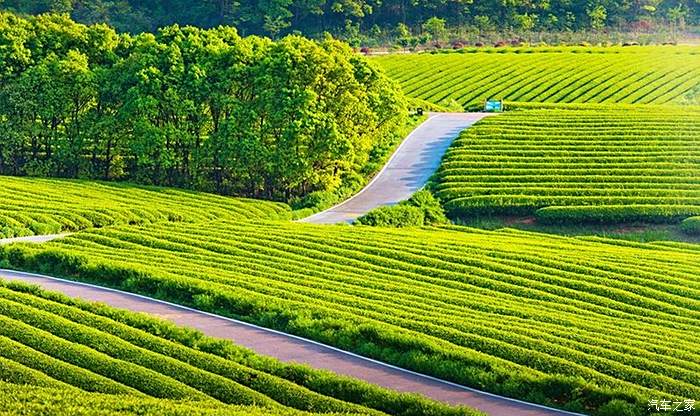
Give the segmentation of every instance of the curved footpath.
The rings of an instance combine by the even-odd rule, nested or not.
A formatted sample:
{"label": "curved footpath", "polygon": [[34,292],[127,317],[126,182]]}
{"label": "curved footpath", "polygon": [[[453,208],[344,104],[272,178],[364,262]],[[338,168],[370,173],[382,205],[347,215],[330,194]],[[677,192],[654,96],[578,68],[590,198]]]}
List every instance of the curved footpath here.
{"label": "curved footpath", "polygon": [[283,361],[302,363],[318,368],[353,377],[394,390],[422,394],[433,399],[449,403],[466,405],[494,416],[561,416],[575,414],[498,396],[406,370],[353,354],[310,340],[228,318],[223,317],[143,296],[88,284],[28,273],[0,269],[0,278],[35,284],[47,290],[59,292],[71,297],[101,302],[114,307],[150,314],[183,326],[195,328],[209,336],[226,339],[251,349],[257,353],[274,357]]}
{"label": "curved footpath", "polygon": [[302,222],[321,224],[333,224],[343,222],[350,222],[378,206],[392,205],[409,198],[424,186],[439,166],[444,153],[461,131],[490,114],[486,113],[436,113],[418,127],[401,143],[385,166],[364,189],[349,199],[331,208],[300,220]]}
{"label": "curved footpath", "polygon": [[20,242],[37,243],[42,243],[61,238],[70,234],[66,233],[64,234],[40,235],[22,237],[8,238],[0,239],[0,245],[4,245],[12,243]]}

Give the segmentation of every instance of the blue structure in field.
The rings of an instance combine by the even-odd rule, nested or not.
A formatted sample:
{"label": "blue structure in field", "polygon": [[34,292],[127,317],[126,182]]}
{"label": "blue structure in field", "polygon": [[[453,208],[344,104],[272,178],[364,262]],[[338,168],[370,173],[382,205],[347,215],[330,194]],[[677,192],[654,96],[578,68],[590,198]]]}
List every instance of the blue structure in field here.
{"label": "blue structure in field", "polygon": [[484,109],[485,112],[503,112],[504,110],[503,101],[501,100],[496,100],[490,99],[486,101]]}

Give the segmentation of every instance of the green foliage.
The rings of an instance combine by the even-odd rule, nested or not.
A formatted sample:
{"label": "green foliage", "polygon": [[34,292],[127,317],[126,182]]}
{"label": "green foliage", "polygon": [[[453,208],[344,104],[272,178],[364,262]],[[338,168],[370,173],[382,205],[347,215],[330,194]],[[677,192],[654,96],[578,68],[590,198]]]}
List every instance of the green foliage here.
{"label": "green foliage", "polygon": [[609,27],[637,31],[646,29],[667,30],[675,34],[682,26],[697,24],[700,8],[697,2],[685,0],[678,1],[662,0],[630,4],[623,2],[594,2],[586,0],[533,2],[518,0],[506,2],[477,2],[454,0],[418,0],[407,2],[403,0],[344,0],[340,1],[278,0],[251,0],[238,2],[229,0],[193,2],[182,0],[172,0],[165,3],[148,0],[85,0],[78,2],[67,0],[4,0],[1,6],[26,13],[43,13],[47,12],[68,13],[80,21],[91,23],[104,21],[116,26],[122,31],[139,32],[173,24],[212,27],[223,24],[233,24],[245,32],[275,36],[291,33],[319,34],[325,31],[343,34],[350,39],[359,27],[375,35],[374,40],[382,40],[381,32],[402,23],[418,31],[427,17],[442,20],[449,26],[479,30],[494,26],[504,31],[512,29],[573,31],[592,28],[597,30]]}
{"label": "green foliage", "polygon": [[[0,282],[0,309],[3,326],[0,338],[0,392],[14,391],[7,403],[13,407],[27,401],[22,392],[30,392],[41,395],[41,390],[27,385],[15,389],[2,382],[57,388],[57,399],[45,401],[44,405],[57,406],[68,397],[85,397],[79,404],[81,412],[88,414],[107,407],[120,408],[108,400],[103,406],[97,406],[97,400],[106,396],[86,392],[119,394],[124,412],[138,402],[145,410],[152,406],[173,406],[176,402],[165,400],[153,400],[152,396],[163,398],[178,397],[178,390],[187,395],[188,402],[182,402],[185,413],[187,404],[198,407],[204,413],[248,408],[253,414],[257,409],[266,414],[301,414],[304,410],[318,414],[350,414],[379,415],[381,411],[397,415],[419,415],[417,408],[436,415],[476,415],[466,408],[454,408],[415,396],[395,393],[351,379],[297,365],[290,365],[254,354],[227,341],[213,339],[144,315],[114,309],[100,304],[88,303],[22,284]],[[140,384],[137,377],[142,373],[151,375],[149,384]],[[80,351],[80,358],[71,356],[70,351]],[[320,379],[326,388],[315,385]],[[119,368],[130,369],[126,374]],[[232,408],[221,402],[238,406]]]}
{"label": "green foliage", "polygon": [[446,32],[446,20],[437,17],[433,17],[425,21],[423,25],[423,29],[430,35],[432,41],[438,42],[444,39]]}
{"label": "green foliage", "polygon": [[249,220],[262,218],[275,219],[286,219],[291,217],[290,208],[284,204],[264,201],[226,197],[211,194],[166,188],[140,186],[126,183],[116,183],[9,177],[0,176],[0,225],[0,238],[72,232],[93,227],[101,227],[114,224],[141,224],[165,221],[207,221],[213,219]]}
{"label": "green foliage", "polygon": [[32,381],[33,386],[11,384],[0,382],[0,405],[7,414],[19,415],[86,416],[121,415],[159,416],[163,415],[184,416],[265,416],[308,415],[310,413],[296,412],[291,409],[272,409],[255,406],[231,406],[222,404],[171,400],[167,399],[144,398],[137,396],[117,395],[90,393],[56,386],[38,387],[38,378]]}
{"label": "green foliage", "polygon": [[572,206],[566,207],[552,206],[539,209],[534,213],[538,221],[544,224],[603,224],[632,223],[636,222],[661,224],[666,223],[678,223],[690,216],[700,214],[700,205],[693,205],[599,205],[595,206]]}
{"label": "green foliage", "polygon": [[[680,243],[648,244],[594,237],[569,238],[512,230],[488,231],[451,226],[429,230],[362,227],[326,227],[294,223],[209,222],[205,228],[196,223],[156,223],[141,227],[121,226],[86,231],[41,246],[17,245],[0,248],[0,258],[11,266],[81,279],[167,299],[314,339],[405,367],[497,393],[593,414],[623,408],[642,415],[649,397],[696,397],[699,393],[698,345],[692,340],[697,324],[694,278],[699,272],[700,254],[694,245]],[[322,392],[324,383],[289,368],[274,373]],[[112,332],[108,324],[83,322],[72,314],[68,321]],[[199,346],[200,352],[224,351],[212,346]],[[40,328],[53,321],[29,320]],[[189,364],[200,366],[194,353]]]}
{"label": "green foliage", "polygon": [[419,208],[423,210],[425,219],[425,225],[436,225],[446,223],[447,221],[444,211],[440,203],[429,190],[420,190],[413,195],[407,202],[408,204]]}
{"label": "green foliage", "polygon": [[553,224],[647,222],[652,223],[677,223],[689,216],[700,214],[700,188],[696,179],[699,171],[700,110],[691,107],[657,106],[637,106],[567,105],[560,108],[543,104],[546,108],[512,112],[482,120],[478,125],[463,132],[447,152],[436,176],[435,191],[450,216],[463,218],[500,215],[536,216],[541,222]]}
{"label": "green foliage", "polygon": [[601,407],[599,412],[599,416],[634,416],[639,414],[643,412],[639,405],[636,406],[628,402],[620,400],[614,400]]}
{"label": "green foliage", "polygon": [[11,46],[0,51],[0,61],[7,62],[0,74],[0,133],[7,138],[0,142],[0,174],[119,180],[286,201],[317,191],[335,191],[342,186],[343,178],[362,172],[375,148],[382,148],[405,123],[407,105],[399,88],[372,63],[356,54],[345,44],[328,37],[318,42],[292,35],[275,42],[258,37],[241,38],[231,26],[207,30],[175,26],[161,28],[157,34],[118,35],[106,26],[82,26],[64,16],[46,15],[25,19],[0,11],[0,44]]}
{"label": "green foliage", "polygon": [[413,226],[435,225],[447,223],[447,219],[441,205],[429,191],[425,190],[420,190],[413,195],[409,200],[403,201],[394,206],[388,206],[376,208],[356,220],[358,224],[374,226],[402,227]]}
{"label": "green foliage", "polygon": [[663,104],[668,103],[692,103],[700,91],[700,67],[691,63],[699,61],[700,49],[696,46],[640,46],[634,47],[550,47],[478,48],[464,49],[456,53],[420,54],[396,54],[372,58],[386,69],[387,73],[401,84],[403,90],[408,96],[443,106],[456,102],[465,108],[480,111],[486,99],[493,98],[514,102]]}
{"label": "green foliage", "polygon": [[685,233],[693,235],[700,235],[700,217],[696,216],[697,217],[691,217],[684,220],[681,224],[681,228]]}
{"label": "green foliage", "polygon": [[357,219],[357,223],[364,225],[387,227],[401,227],[420,226],[424,225],[425,219],[424,213],[420,208],[408,205],[399,205],[393,206],[385,206],[374,209]]}

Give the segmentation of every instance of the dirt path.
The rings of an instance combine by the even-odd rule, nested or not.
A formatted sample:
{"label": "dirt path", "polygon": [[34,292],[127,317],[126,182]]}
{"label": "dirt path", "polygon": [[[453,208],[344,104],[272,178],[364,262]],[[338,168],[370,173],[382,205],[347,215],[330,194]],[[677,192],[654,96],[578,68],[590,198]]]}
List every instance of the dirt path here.
{"label": "dirt path", "polygon": [[178,325],[195,328],[209,336],[226,339],[251,349],[260,354],[271,356],[283,361],[304,363],[314,367],[353,377],[397,391],[419,393],[434,399],[453,404],[463,404],[483,411],[494,416],[560,416],[573,414],[490,394],[388,365],[306,339],[208,313],[142,296],[97,286],[34,274],[5,270],[0,270],[0,278],[36,284],[47,290],[60,292],[72,297],[101,302],[114,307],[150,314],[170,321]]}
{"label": "dirt path", "polygon": [[423,187],[437,169],[446,150],[461,131],[488,115],[487,113],[443,113],[433,115],[416,129],[404,140],[384,167],[366,187],[353,197],[336,206],[301,220],[300,222],[323,224],[331,224],[343,222],[350,222],[374,208],[385,205],[392,205],[409,198],[414,193]]}

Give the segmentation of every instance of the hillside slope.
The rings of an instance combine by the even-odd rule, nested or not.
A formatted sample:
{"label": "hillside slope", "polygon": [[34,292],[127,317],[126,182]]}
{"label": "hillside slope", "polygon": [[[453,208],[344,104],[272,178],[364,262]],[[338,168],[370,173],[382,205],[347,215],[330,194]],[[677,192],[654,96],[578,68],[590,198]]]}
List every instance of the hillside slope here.
{"label": "hillside slope", "polygon": [[2,248],[1,255],[6,265],[91,281],[164,298],[319,340],[408,368],[497,393],[585,412],[603,407],[612,400],[624,400],[641,413],[649,397],[698,397],[700,350],[693,337],[700,320],[699,251],[691,244],[636,244],[610,240],[564,238],[509,230],[492,232],[461,228],[420,230],[333,227],[288,223],[245,223],[219,222],[203,227],[186,223],[156,224],[143,227],[112,227],[80,233],[45,245]]}
{"label": "hillside slope", "polygon": [[471,49],[458,53],[388,55],[375,58],[386,70],[389,75],[398,81],[408,96],[447,106],[455,102],[466,108],[483,106],[484,99],[492,98],[523,102],[664,104],[673,102],[696,101],[700,98],[700,47],[672,47],[650,46],[646,47],[612,47],[604,48],[588,47]]}
{"label": "hillside slope", "polygon": [[700,214],[700,107],[621,106],[589,106],[566,109],[552,109],[516,111],[484,120],[462,134],[447,151],[435,179],[435,189],[451,216],[465,218],[484,215],[537,215],[541,221],[560,223],[613,223],[637,221],[660,222],[678,222],[687,217]]}
{"label": "hillside slope", "polygon": [[[28,285],[0,281],[0,391],[9,395],[1,400],[11,408],[24,405],[29,409],[71,414],[82,412],[89,414],[131,412],[141,414],[156,414],[167,409],[169,414],[281,414],[361,414],[365,415],[400,414],[417,414],[411,409],[422,408],[441,415],[475,415],[465,408],[452,408],[413,396],[396,394],[353,380],[261,357],[226,341],[213,339],[146,316],[72,299],[56,293],[43,291]],[[330,394],[314,392],[314,378],[325,379]],[[4,383],[21,385],[13,387]]]}
{"label": "hillside slope", "polygon": [[285,219],[291,217],[291,209],[284,204],[252,199],[225,197],[211,194],[168,188],[141,186],[126,183],[9,177],[0,175],[0,238],[7,238],[32,235],[52,234],[114,224],[134,224],[167,221],[206,221],[216,219],[246,220],[253,219]]}

